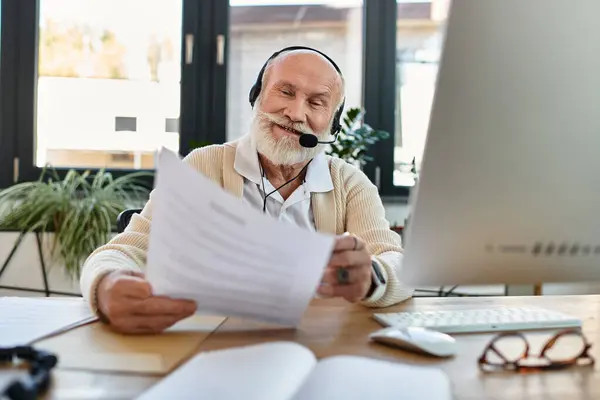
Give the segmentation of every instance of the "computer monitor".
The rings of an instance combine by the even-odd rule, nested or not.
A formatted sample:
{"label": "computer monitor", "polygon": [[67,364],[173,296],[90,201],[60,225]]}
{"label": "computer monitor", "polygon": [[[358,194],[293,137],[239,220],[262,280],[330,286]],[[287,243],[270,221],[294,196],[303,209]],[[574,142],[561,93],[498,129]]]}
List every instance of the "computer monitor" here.
{"label": "computer monitor", "polygon": [[410,285],[492,284],[530,284],[542,282],[600,281],[600,22],[600,0],[485,0],[452,0],[418,185],[410,198],[410,219],[405,234],[405,258],[399,278]]}

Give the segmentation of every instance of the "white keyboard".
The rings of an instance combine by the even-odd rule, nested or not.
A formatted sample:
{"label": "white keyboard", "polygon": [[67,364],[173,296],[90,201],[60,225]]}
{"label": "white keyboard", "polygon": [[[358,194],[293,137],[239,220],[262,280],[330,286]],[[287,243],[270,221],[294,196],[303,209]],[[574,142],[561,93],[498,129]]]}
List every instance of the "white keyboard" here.
{"label": "white keyboard", "polygon": [[386,313],[375,313],[372,317],[384,326],[397,327],[422,327],[446,333],[460,333],[527,330],[536,329],[552,329],[580,327],[582,323],[580,319],[557,312],[538,308],[516,307],[496,308],[465,310]]}

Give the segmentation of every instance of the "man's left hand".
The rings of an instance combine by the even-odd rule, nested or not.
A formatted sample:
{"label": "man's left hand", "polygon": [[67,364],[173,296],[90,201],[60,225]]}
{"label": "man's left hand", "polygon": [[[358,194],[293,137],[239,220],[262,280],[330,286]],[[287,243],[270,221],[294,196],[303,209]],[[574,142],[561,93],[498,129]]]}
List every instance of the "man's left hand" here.
{"label": "man's left hand", "polygon": [[342,297],[350,302],[357,302],[365,298],[371,286],[372,278],[372,267],[371,256],[367,250],[364,242],[354,236],[348,235],[343,235],[336,238],[335,246],[327,267],[323,275],[322,282],[318,290],[319,295],[330,297]]}

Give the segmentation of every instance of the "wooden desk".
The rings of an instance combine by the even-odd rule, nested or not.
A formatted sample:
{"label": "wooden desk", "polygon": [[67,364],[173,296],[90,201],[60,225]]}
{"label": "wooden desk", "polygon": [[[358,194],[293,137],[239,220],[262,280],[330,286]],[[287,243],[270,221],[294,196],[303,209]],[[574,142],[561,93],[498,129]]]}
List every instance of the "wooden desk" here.
{"label": "wooden desk", "polygon": [[[493,334],[456,334],[459,346],[459,353],[455,358],[444,360],[427,358],[369,342],[367,334],[382,327],[370,318],[372,310],[335,300],[315,300],[308,311],[301,326],[296,330],[282,329],[270,326],[229,319],[200,346],[200,351],[219,349],[263,342],[281,340],[295,341],[307,346],[320,358],[338,354],[354,354],[406,363],[436,366],[445,370],[452,382],[455,398],[462,400],[501,399],[600,399],[600,375],[596,371],[600,366],[600,343],[598,317],[600,313],[600,296],[559,296],[464,298],[416,298],[384,311],[417,310],[456,310],[474,308],[513,306],[539,306],[569,313],[584,319],[584,332],[593,343],[592,352],[599,364],[593,368],[577,368],[556,372],[520,374],[516,373],[500,373],[486,374],[479,371],[476,360]],[[136,376],[57,370],[52,390],[46,398],[51,399],[132,399],[156,382],[160,377]],[[536,345],[549,336],[548,332],[527,334]]]}

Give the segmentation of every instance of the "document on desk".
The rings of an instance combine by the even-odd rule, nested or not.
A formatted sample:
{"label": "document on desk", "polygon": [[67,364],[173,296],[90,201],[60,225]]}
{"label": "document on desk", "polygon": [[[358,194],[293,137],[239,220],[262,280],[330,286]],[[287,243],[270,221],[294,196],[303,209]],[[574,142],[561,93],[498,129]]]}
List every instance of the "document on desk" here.
{"label": "document on desk", "polygon": [[27,345],[35,341],[72,328],[95,319],[95,317],[85,302],[81,299],[32,298],[22,297],[0,297],[0,347]]}
{"label": "document on desk", "polygon": [[437,367],[412,365],[405,363],[374,359],[361,356],[339,355],[317,359],[316,355],[308,348],[296,343],[279,341],[201,352],[182,365],[176,370],[140,395],[136,400],[191,399],[297,400],[328,400],[333,399],[356,400],[361,399],[442,400],[452,400],[452,383],[446,373]]}
{"label": "document on desk", "polygon": [[200,313],[206,313],[247,318],[285,325],[297,326],[318,286],[334,245],[334,236],[308,231],[268,216],[246,204],[185,163],[173,152],[162,148],[159,157],[155,189],[152,200],[153,206],[152,221],[147,259],[147,278],[156,294],[196,300]]}

